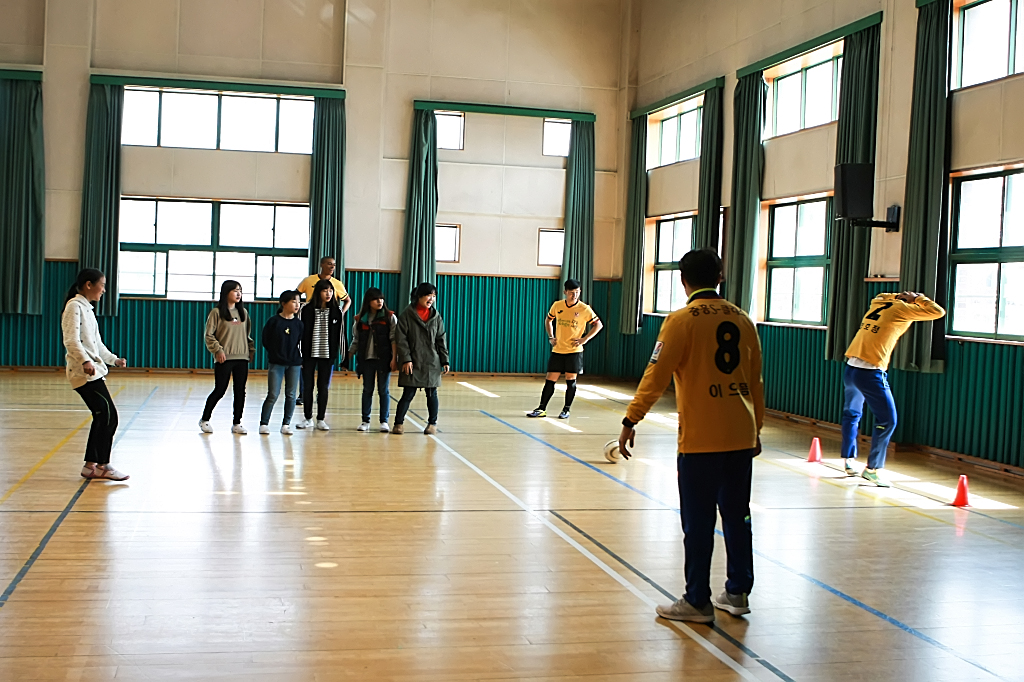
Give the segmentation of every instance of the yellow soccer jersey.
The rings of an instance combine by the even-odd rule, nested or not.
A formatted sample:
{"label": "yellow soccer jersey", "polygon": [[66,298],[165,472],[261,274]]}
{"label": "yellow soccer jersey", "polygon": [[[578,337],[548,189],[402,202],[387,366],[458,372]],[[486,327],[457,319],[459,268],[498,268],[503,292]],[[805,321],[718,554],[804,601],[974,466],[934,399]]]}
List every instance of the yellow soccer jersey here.
{"label": "yellow soccer jersey", "polygon": [[926,297],[920,296],[912,303],[907,303],[896,298],[897,294],[883,293],[873,299],[856,335],[846,353],[846,358],[857,358],[884,370],[888,369],[892,353],[899,339],[909,328],[913,322],[938,319],[945,315],[944,309]]}
{"label": "yellow soccer jersey", "polygon": [[581,338],[585,333],[587,323],[597,321],[598,317],[591,307],[580,301],[570,307],[563,299],[555,302],[551,307],[548,314],[548,319],[553,320],[556,343],[553,348],[553,352],[561,354],[579,353],[583,351],[583,346],[572,346],[572,340]]}
{"label": "yellow soccer jersey", "polygon": [[761,347],[756,327],[745,312],[723,299],[716,297],[700,297],[689,301],[687,306],[668,315],[663,324],[651,358],[634,398],[626,411],[626,418],[633,423],[641,421],[674,378],[679,426],[678,433],[678,452],[685,454],[733,451],[756,447],[764,416]]}

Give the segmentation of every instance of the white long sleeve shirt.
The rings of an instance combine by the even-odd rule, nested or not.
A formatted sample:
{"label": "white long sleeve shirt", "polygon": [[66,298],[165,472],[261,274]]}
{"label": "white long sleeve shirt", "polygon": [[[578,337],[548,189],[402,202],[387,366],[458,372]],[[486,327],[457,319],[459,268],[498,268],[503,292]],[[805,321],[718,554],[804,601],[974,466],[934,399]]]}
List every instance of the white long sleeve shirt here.
{"label": "white long sleeve shirt", "polygon": [[[67,377],[73,389],[80,387],[91,381],[102,379],[108,372],[108,365],[115,363],[118,358],[102,343],[95,314],[91,303],[83,295],[77,295],[66,304],[61,321],[63,340],[66,350]],[[87,362],[91,362],[97,371],[91,376],[87,375],[82,366]]]}

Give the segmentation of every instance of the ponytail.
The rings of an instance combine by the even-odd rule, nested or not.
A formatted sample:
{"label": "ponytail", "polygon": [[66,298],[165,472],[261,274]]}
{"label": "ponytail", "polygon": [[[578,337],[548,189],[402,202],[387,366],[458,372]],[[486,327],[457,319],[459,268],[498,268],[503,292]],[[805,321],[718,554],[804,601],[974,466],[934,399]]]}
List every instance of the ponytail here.
{"label": "ponytail", "polygon": [[95,284],[105,277],[100,270],[92,268],[85,268],[80,270],[74,282],[69,289],[66,295],[64,303],[65,306],[72,299],[80,293],[87,283]]}

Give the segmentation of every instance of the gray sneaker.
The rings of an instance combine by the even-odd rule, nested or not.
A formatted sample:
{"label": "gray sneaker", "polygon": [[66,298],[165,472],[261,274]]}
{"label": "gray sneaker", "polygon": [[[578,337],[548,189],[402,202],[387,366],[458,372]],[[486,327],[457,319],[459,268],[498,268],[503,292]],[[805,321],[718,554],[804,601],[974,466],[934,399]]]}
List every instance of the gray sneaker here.
{"label": "gray sneaker", "polygon": [[725,611],[735,616],[743,615],[751,612],[750,611],[748,599],[748,594],[731,594],[724,590],[723,592],[712,600],[713,605],[717,608]]}
{"label": "gray sneaker", "polygon": [[671,620],[692,622],[699,623],[713,623],[715,620],[714,608],[711,603],[700,609],[692,605],[683,598],[682,598],[670,605],[657,605],[656,612],[658,616]]}

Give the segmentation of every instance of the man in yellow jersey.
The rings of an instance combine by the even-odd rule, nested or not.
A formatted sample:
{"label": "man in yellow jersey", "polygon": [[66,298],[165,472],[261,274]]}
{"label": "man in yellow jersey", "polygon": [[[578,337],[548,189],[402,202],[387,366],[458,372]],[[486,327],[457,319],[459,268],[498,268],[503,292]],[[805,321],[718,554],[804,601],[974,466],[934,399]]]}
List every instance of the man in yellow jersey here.
{"label": "man in yellow jersey", "polygon": [[847,476],[857,475],[849,460],[857,457],[857,434],[865,400],[876,420],[866,469],[861,473],[862,477],[880,487],[890,487],[890,483],[878,475],[878,470],[884,467],[887,449],[897,423],[896,406],[888,383],[886,374],[892,353],[899,339],[909,328],[912,322],[939,319],[945,315],[944,309],[923,295],[911,291],[898,294],[884,293],[874,298],[846,354],[847,364],[844,373],[844,407],[842,415],[842,440],[841,451]]}
{"label": "man in yellow jersey", "polygon": [[[554,303],[551,307],[545,321],[545,326],[552,349],[547,368],[546,379],[539,406],[526,416],[535,418],[546,416],[546,407],[554,393],[556,382],[563,372],[566,378],[566,394],[564,407],[558,418],[567,419],[570,415],[570,409],[575,396],[577,375],[583,372],[583,347],[601,331],[603,324],[590,306],[580,301],[581,289],[579,282],[569,278],[564,285],[565,298]],[[585,331],[589,323],[590,329]]]}
{"label": "man in yellow jersey", "polygon": [[[749,508],[753,457],[761,452],[759,434],[763,424],[764,409],[761,350],[757,329],[746,313],[723,299],[716,290],[722,279],[722,262],[716,252],[708,248],[688,252],[680,261],[680,274],[688,299],[686,306],[668,315],[663,324],[647,368],[624,419],[618,447],[626,459],[635,437],[635,425],[642,420],[674,378],[679,425],[677,466],[681,518],[684,535],[686,589],[684,596],[673,604],[655,608],[658,615],[667,619],[705,623],[715,621],[714,606],[737,616],[750,612],[748,596],[753,586],[752,532]],[[712,601],[710,574],[716,518],[720,510],[727,554],[727,579],[724,591]]]}

